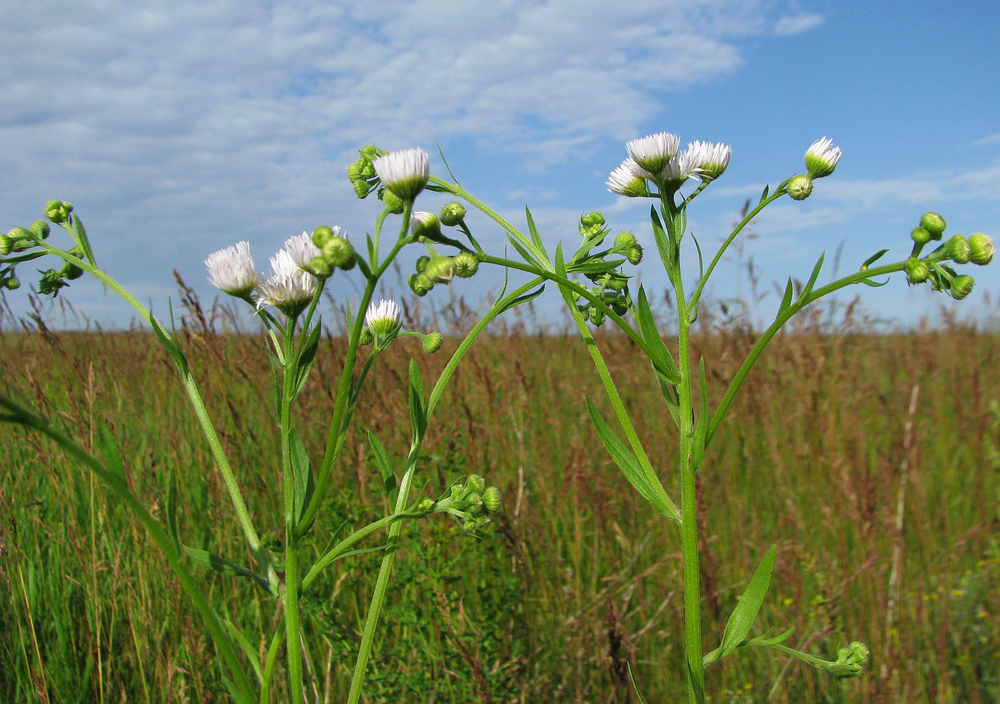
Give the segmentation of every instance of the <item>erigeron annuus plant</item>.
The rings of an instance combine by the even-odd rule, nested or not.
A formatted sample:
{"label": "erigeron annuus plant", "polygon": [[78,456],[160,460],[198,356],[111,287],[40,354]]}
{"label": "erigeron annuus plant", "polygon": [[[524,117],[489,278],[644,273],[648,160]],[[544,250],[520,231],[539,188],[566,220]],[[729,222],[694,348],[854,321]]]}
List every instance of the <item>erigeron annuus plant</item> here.
{"label": "erigeron annuus plant", "polygon": [[[842,154],[828,137],[815,141],[805,153],[805,171],[764,190],[755,206],[746,213],[705,266],[704,252],[692,235],[694,250],[681,248],[687,234],[687,209],[728,167],[732,151],[728,145],[695,141],[681,152],[679,136],[664,132],[627,142],[628,158],[609,175],[608,190],[624,197],[649,199],[652,238],[676,306],[676,347],[672,351],[653,315],[644,285],[633,292],[625,266],[639,264],[645,253],[634,233],[620,232],[607,244],[611,232],[601,212],[586,213],[579,221],[580,245],[559,244],[550,252],[526,209],[527,235],[456,183],[430,178],[429,187],[452,194],[480,210],[504,228],[522,262],[485,254],[467,231],[478,261],[522,270],[558,286],[596,367],[624,440],[588,398],[587,409],[598,436],[629,483],[676,531],[682,548],[685,620],[683,636],[689,703],[705,702],[704,670],[741,648],[771,649],[797,658],[836,677],[861,676],[869,656],[868,648],[857,640],[842,647],[831,660],[785,646],[792,632],[750,634],[766,594],[777,556],[775,545],[766,550],[715,646],[708,651],[703,644],[696,486],[696,474],[711,458],[709,447],[749,371],[774,336],[797,312],[826,295],[857,283],[879,288],[890,274],[904,272],[910,285],[926,283],[960,301],[971,293],[974,278],[953,269],[956,264],[988,265],[994,256],[993,239],[980,232],[967,238],[957,233],[944,241],[945,221],[938,213],[926,212],[911,233],[912,247],[909,256],[890,264],[875,265],[889,250],[881,249],[859,265],[858,271],[818,287],[824,256],[820,255],[805,284],[788,281],[774,321],[762,332],[714,408],[710,404],[706,359],[692,359],[691,330],[699,315],[706,286],[729,247],[763,209],[786,196],[798,201],[809,198],[816,180],[833,174]],[[679,434],[679,455],[670,462],[649,458],[590,328],[609,322],[619,327],[644,354],[667,409],[663,431]],[[682,265],[683,256],[697,255],[697,267]],[[943,242],[928,253],[923,250],[934,242]],[[656,465],[669,467],[667,472],[657,472]]]}
{"label": "erigeron annuus plant", "polygon": [[[334,486],[352,460],[340,456],[361,395],[380,353],[403,337],[417,337],[423,354],[435,353],[443,346],[440,333],[403,330],[400,307],[393,301],[373,299],[379,282],[404,247],[423,246],[433,255],[426,261],[426,289],[475,274],[479,261],[462,246],[454,257],[447,253],[457,244],[442,237],[436,215],[415,213],[413,206],[428,180],[429,155],[418,149],[389,153],[367,146],[349,172],[360,197],[376,191],[384,204],[363,252],[356,252],[341,228],[323,226],[290,238],[270,260],[271,273],[259,274],[248,242],[240,242],[208,255],[205,263],[211,284],[252,307],[270,339],[275,388],[275,414],[280,432],[280,452],[268,474],[283,506],[282,540],[278,548],[262,540],[275,526],[262,530],[253,517],[240,485],[241,467],[232,467],[177,336],[99,266],[83,224],[69,203],[52,200],[45,209],[47,219],[0,236],[0,280],[5,291],[19,288],[16,267],[45,257],[61,259],[61,267],[41,272],[37,292],[54,295],[84,273],[95,277],[131,305],[171,357],[232,503],[231,527],[242,533],[250,563],[235,555],[218,555],[185,543],[183,522],[177,503],[176,476],[172,475],[161,519],[133,493],[120,472],[123,460],[116,440],[105,427],[98,438],[99,455],[92,455],[79,443],[7,393],[0,394],[0,420],[32,428],[57,442],[67,454],[101,480],[133,513],[159,547],[199,613],[213,641],[229,694],[237,702],[306,701],[309,644],[303,622],[304,602],[329,598],[313,587],[318,577],[373,536],[382,538],[367,550],[382,550],[383,557],[354,666],[349,702],[358,702],[403,523],[437,513],[449,513],[470,533],[483,528],[501,507],[500,492],[475,473],[443,489],[437,498],[413,495],[427,430],[454,370],[479,335],[500,313],[540,293],[532,284],[501,295],[457,347],[428,392],[416,361],[411,359],[408,381],[410,445],[406,455],[394,458],[372,432],[366,438],[382,478],[390,508],[388,514],[341,539],[314,529]],[[322,338],[318,305],[328,280],[349,271],[364,282],[356,315],[347,319],[347,355],[338,377],[333,418],[310,418],[306,421],[330,423],[322,456],[310,458],[291,410],[307,382]],[[259,656],[239,625],[221,619],[210,601],[205,568],[242,578],[259,589],[277,624],[265,655]],[[60,226],[73,242],[67,249],[52,243],[49,222]],[[440,219],[455,225],[455,214],[450,205]],[[399,222],[393,237],[383,235],[392,221]]]}

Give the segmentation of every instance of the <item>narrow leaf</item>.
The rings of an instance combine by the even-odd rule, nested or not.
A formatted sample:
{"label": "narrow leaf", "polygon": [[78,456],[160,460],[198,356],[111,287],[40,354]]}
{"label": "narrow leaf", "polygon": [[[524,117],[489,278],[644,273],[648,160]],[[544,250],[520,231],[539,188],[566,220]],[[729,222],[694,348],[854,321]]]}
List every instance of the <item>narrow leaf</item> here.
{"label": "narrow leaf", "polygon": [[526,218],[532,241],[537,250],[535,253],[536,256],[547,261],[548,258],[545,249],[544,245],[529,209],[525,207]]}
{"label": "narrow leaf", "polygon": [[391,460],[388,453],[382,444],[373,433],[368,432],[368,440],[374,454],[382,478],[383,484],[390,506],[394,506],[396,501],[397,487],[397,482]]}
{"label": "narrow leaf", "polygon": [[176,472],[172,466],[168,478],[168,486],[165,507],[168,531],[173,539],[176,546],[180,552],[181,545],[179,525],[177,514],[178,494]]}
{"label": "narrow leaf", "polygon": [[825,256],[825,251],[819,258],[815,265],[809,278],[805,286],[799,295],[798,300],[801,300],[810,294],[818,278]]}
{"label": "narrow leaf", "polygon": [[518,252],[527,263],[537,266],[541,266],[535,257],[515,238],[511,235],[508,235],[508,240],[510,243]]}
{"label": "narrow leaf", "polygon": [[100,420],[98,429],[97,446],[100,453],[104,459],[107,467],[122,480],[126,480],[126,475],[122,455],[115,439],[106,423]]}
{"label": "narrow leaf", "polygon": [[864,262],[860,268],[861,272],[862,271],[866,270],[869,266],[875,262],[883,256],[890,250],[886,249],[882,249],[870,257]]}
{"label": "narrow leaf", "polygon": [[633,688],[638,698],[640,704],[647,704],[646,700],[640,691],[635,681],[634,675],[631,669],[630,663],[625,663],[627,664],[628,672]]}
{"label": "narrow leaf", "polygon": [[[301,518],[312,497],[315,488],[311,463],[304,445],[297,431],[292,427],[290,434],[290,459],[295,489],[295,513],[297,521]],[[300,536],[306,533],[310,526],[300,525],[298,529]]]}
{"label": "narrow leaf", "polygon": [[767,197],[769,193],[769,185],[766,185],[763,190],[763,191],[759,200],[759,202],[763,202]]}
{"label": "narrow leaf", "polygon": [[722,659],[740,645],[749,632],[755,620],[768,589],[776,558],[776,546],[772,545],[760,563],[726,625],[721,644],[718,659]]}
{"label": "narrow leaf", "polygon": [[256,650],[247,638],[238,627],[229,620],[223,619],[222,621],[229,631],[230,634],[251,662],[258,680],[258,682],[263,682],[263,677],[258,654]]}
{"label": "narrow leaf", "polygon": [[695,436],[693,440],[693,462],[695,469],[699,468],[703,460],[706,448],[706,437],[709,419],[707,383],[704,357],[701,357],[699,363],[699,408]]}
{"label": "narrow leaf", "polygon": [[233,576],[247,577],[251,579],[267,592],[270,593],[270,588],[267,579],[242,566],[225,559],[220,556],[205,550],[199,549],[184,545],[183,549],[186,556],[195,562],[222,574]]}
{"label": "narrow leaf", "polygon": [[76,234],[75,238],[83,251],[89,263],[93,266],[97,266],[95,258],[88,237],[81,220],[78,216],[73,216],[73,226]]}
{"label": "narrow leaf", "polygon": [[294,399],[299,395],[307,380],[314,361],[321,334],[321,325],[315,325],[309,334],[302,348],[295,371],[294,383],[291,398]]}
{"label": "narrow leaf", "polygon": [[779,315],[787,309],[791,302],[793,294],[793,284],[790,277],[787,282],[782,300],[778,312]]}
{"label": "narrow leaf", "polygon": [[422,437],[426,428],[426,417],[423,398],[423,383],[421,374],[418,366],[415,361],[411,359],[409,369],[409,406],[411,422],[411,428],[415,438]]}
{"label": "narrow leaf", "polygon": [[661,337],[650,308],[643,287],[640,286],[635,314],[640,327],[640,331],[647,346],[647,350],[652,364],[657,372],[662,375],[672,384],[678,384],[682,379],[666,345]]}

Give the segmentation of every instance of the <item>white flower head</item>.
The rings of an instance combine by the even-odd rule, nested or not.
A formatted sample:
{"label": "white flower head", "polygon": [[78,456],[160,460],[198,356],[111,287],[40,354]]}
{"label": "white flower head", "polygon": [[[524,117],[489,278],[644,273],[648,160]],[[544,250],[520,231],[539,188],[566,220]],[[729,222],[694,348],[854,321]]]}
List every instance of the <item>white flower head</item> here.
{"label": "white flower head", "polygon": [[412,202],[425,186],[429,178],[429,155],[421,149],[415,148],[390,153],[376,159],[373,163],[374,168],[383,185],[391,192],[402,200]]}
{"label": "white flower head", "polygon": [[250,244],[244,240],[233,246],[227,247],[209,255],[204,262],[208,270],[209,280],[212,284],[227,294],[241,298],[247,298],[256,286],[259,278],[250,250]]}
{"label": "white flower head", "polygon": [[296,317],[314,296],[317,288],[317,279],[312,275],[302,270],[287,249],[283,249],[270,259],[273,274],[257,285],[258,301],[258,309],[271,304],[291,318]]}
{"label": "white flower head", "polygon": [[632,158],[628,158],[617,168],[611,173],[607,185],[610,192],[630,197],[644,196],[648,193],[646,179],[648,175],[636,163]]}
{"label": "white flower head", "polygon": [[660,176],[667,167],[670,161],[678,152],[680,140],[678,136],[671,133],[663,132],[626,142],[626,148],[634,162],[651,177]]}
{"label": "white flower head", "polygon": [[692,176],[696,175],[698,171],[700,155],[689,149],[671,158],[663,172],[664,181],[672,187],[677,188]]}
{"label": "white flower head", "polygon": [[819,178],[827,176],[833,173],[842,153],[840,147],[834,147],[831,139],[825,137],[814,142],[807,151],[805,157],[805,163],[808,175],[812,178]]}
{"label": "white flower head", "polygon": [[398,305],[392,300],[381,299],[376,305],[373,301],[369,306],[365,318],[365,323],[375,335],[384,338],[390,338],[395,336],[400,328],[401,311]]}
{"label": "white flower head", "polygon": [[299,268],[308,271],[309,264],[313,258],[321,255],[321,251],[313,242],[311,235],[303,230],[302,235],[297,235],[290,238],[284,243],[284,250],[286,250]]}
{"label": "white flower head", "polygon": [[695,141],[688,145],[687,152],[693,154],[692,158],[697,164],[697,175],[704,180],[713,180],[718,178],[727,168],[730,160],[732,149],[730,145],[719,143],[714,143]]}

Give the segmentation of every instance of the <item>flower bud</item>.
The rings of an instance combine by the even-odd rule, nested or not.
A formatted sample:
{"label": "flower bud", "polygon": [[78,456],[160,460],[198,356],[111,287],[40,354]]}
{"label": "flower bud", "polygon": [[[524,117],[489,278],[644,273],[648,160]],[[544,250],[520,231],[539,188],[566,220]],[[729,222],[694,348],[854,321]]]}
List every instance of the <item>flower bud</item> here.
{"label": "flower bud", "polygon": [[637,238],[632,232],[620,232],[615,239],[615,248],[621,250],[627,250],[637,244]]}
{"label": "flower bud", "polygon": [[617,272],[609,272],[602,277],[602,282],[606,289],[614,291],[619,291],[623,290],[627,287],[629,277]]}
{"label": "flower bud", "polygon": [[20,281],[15,277],[11,276],[3,280],[3,285],[9,290],[17,290],[20,286]]}
{"label": "flower bud", "polygon": [[377,158],[387,153],[372,144],[370,144],[363,147],[358,151],[363,160],[368,162],[372,162]]}
{"label": "flower bud", "polygon": [[331,267],[339,268],[347,270],[353,266],[354,254],[353,248],[345,238],[338,236],[331,236],[324,244],[321,248],[322,256]]}
{"label": "flower bud", "polygon": [[420,501],[417,506],[417,510],[423,512],[430,512],[434,507],[435,502],[428,497],[423,497]]}
{"label": "flower bud", "polygon": [[466,209],[460,202],[450,202],[443,207],[440,214],[440,223],[446,226],[454,226],[462,222],[466,214]]}
{"label": "flower bud", "polygon": [[814,142],[806,152],[805,161],[807,172],[811,178],[819,178],[827,176],[833,173],[842,153],[841,148],[833,146],[833,141],[825,137]]}
{"label": "flower bud", "polygon": [[788,192],[791,198],[798,201],[804,200],[811,194],[813,187],[813,183],[811,178],[805,175],[798,175],[789,180],[787,186]]}
{"label": "flower bud", "polygon": [[926,282],[930,274],[929,266],[923,261],[912,257],[904,264],[904,268],[909,284],[917,284]]}
{"label": "flower bud", "polygon": [[339,234],[339,228],[337,228],[338,233],[335,233],[333,228],[326,226],[320,226],[315,228],[311,235],[313,244],[318,248],[322,249],[327,242],[335,236],[335,234]]}
{"label": "flower bud", "polygon": [[439,238],[441,234],[440,222],[436,214],[423,211],[413,212],[411,223],[411,229],[414,236],[419,237],[425,237],[433,240]]}
{"label": "flower bud", "polygon": [[486,482],[481,476],[474,474],[467,476],[465,484],[466,488],[476,493],[482,493],[486,486]]}
{"label": "flower bud", "polygon": [[37,239],[47,239],[50,233],[50,229],[48,223],[39,220],[34,222],[30,227],[30,230]]}
{"label": "flower bud", "polygon": [[494,485],[486,488],[482,495],[483,504],[489,513],[496,513],[502,508],[502,497],[500,492]]}
{"label": "flower bud", "polygon": [[444,256],[435,256],[430,259],[425,270],[422,275],[434,284],[440,283],[445,284],[449,283],[452,279],[455,273],[455,264],[451,257]]}
{"label": "flower bud", "polygon": [[65,222],[68,218],[74,207],[69,203],[52,200],[45,207],[45,215],[52,221],[58,223]]}
{"label": "flower bud", "polygon": [[472,252],[462,252],[454,257],[455,275],[461,278],[469,278],[473,276],[477,273],[479,263],[477,258]]}
{"label": "flower bud", "polygon": [[606,314],[600,309],[595,307],[590,309],[589,314],[589,318],[592,323],[597,326],[602,325],[606,318]]}
{"label": "flower bud", "polygon": [[368,346],[374,343],[374,334],[370,328],[366,327],[363,328],[359,337],[359,345],[364,346]]}
{"label": "flower bud", "polygon": [[961,275],[952,279],[950,292],[953,298],[957,300],[961,300],[965,298],[972,292],[974,285],[974,281],[973,277],[966,275]]}
{"label": "flower bud", "polygon": [[991,237],[982,233],[975,233],[969,237],[970,257],[973,263],[979,265],[986,265],[990,263],[995,252],[995,248],[993,240]]}
{"label": "flower bud", "polygon": [[859,641],[853,641],[849,646],[838,649],[838,659],[828,670],[837,677],[858,677],[862,675],[870,655],[869,650],[865,644]]}
{"label": "flower bud", "polygon": [[422,273],[413,274],[408,277],[407,282],[410,288],[417,296],[422,297],[426,295],[433,287],[434,284]]}
{"label": "flower bud", "polygon": [[971,251],[968,241],[960,234],[956,234],[947,242],[947,251],[950,258],[957,264],[966,264],[970,261]]}
{"label": "flower bud", "polygon": [[624,253],[631,265],[638,265],[641,261],[643,257],[643,249],[640,244],[636,244]]}
{"label": "flower bud", "polygon": [[437,332],[433,332],[423,336],[423,349],[425,353],[432,354],[439,350],[443,342],[443,338],[441,334]]}
{"label": "flower bud", "polygon": [[369,306],[365,319],[366,326],[376,335],[385,339],[393,339],[398,333],[401,326],[401,308],[392,300],[381,299],[377,304],[372,302]]}
{"label": "flower bud", "polygon": [[392,213],[397,214],[403,213],[404,209],[404,201],[389,190],[383,190],[381,194],[381,198],[387,210]]}
{"label": "flower bud", "polygon": [[353,182],[353,187],[358,198],[363,199],[367,197],[372,190],[372,186],[363,180],[357,180]]}
{"label": "flower bud", "polygon": [[9,236],[4,234],[0,234],[0,256],[4,256],[9,254],[12,250],[12,240]]}
{"label": "flower bud", "polygon": [[326,258],[321,255],[312,258],[305,267],[308,272],[321,279],[325,279],[331,276],[333,272],[333,267]]}
{"label": "flower bud", "polygon": [[911,232],[911,237],[916,244],[921,245],[927,244],[932,238],[931,234],[925,227],[916,227]]}
{"label": "flower bud", "polygon": [[13,240],[35,239],[33,233],[19,226],[15,226],[8,231],[7,235]]}
{"label": "flower bud", "polygon": [[943,217],[939,214],[935,212],[927,212],[921,217],[920,226],[928,231],[931,235],[931,239],[936,240],[941,240],[946,227],[946,223]]}
{"label": "flower bud", "polygon": [[422,255],[416,260],[415,267],[417,273],[423,273],[426,269],[427,265],[430,261],[430,257],[426,255]]}

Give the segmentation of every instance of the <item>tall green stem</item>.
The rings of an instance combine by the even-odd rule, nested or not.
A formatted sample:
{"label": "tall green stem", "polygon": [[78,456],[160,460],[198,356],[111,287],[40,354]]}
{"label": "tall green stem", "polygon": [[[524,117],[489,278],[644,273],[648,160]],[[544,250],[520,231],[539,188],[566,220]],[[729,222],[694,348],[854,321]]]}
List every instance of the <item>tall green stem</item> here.
{"label": "tall green stem", "polygon": [[283,388],[280,412],[281,456],[284,490],[285,546],[285,577],[284,604],[290,700],[294,704],[302,704],[302,668],[298,592],[296,505],[296,483],[291,461],[291,403],[298,360],[295,353],[294,344],[295,318],[289,318],[285,326],[284,345],[285,367],[283,377]]}

